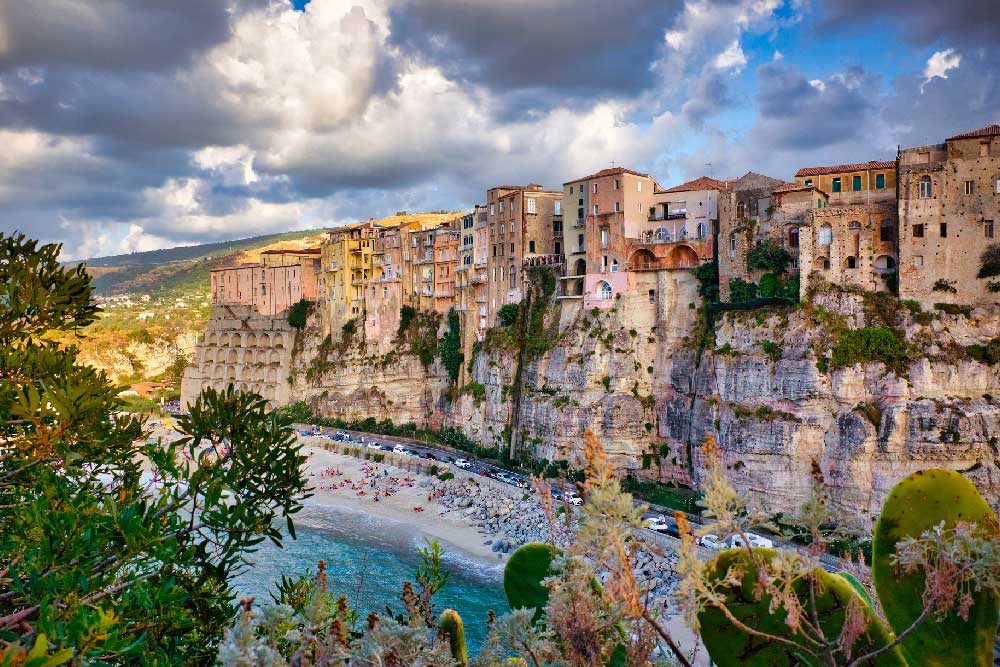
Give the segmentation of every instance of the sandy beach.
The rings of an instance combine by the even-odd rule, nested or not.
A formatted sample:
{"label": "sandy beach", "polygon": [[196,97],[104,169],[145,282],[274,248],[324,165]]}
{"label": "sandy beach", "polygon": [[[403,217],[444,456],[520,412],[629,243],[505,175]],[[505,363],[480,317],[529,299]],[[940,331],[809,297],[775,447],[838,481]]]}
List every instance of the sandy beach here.
{"label": "sandy beach", "polygon": [[304,448],[308,458],[306,473],[313,488],[311,502],[356,511],[412,526],[432,539],[437,539],[446,550],[458,550],[467,555],[492,564],[502,562],[507,555],[493,552],[489,545],[483,544],[491,538],[482,533],[481,529],[459,512],[445,507],[429,496],[429,489],[419,486],[422,476],[390,465],[376,463],[327,451],[322,446],[309,444]]}

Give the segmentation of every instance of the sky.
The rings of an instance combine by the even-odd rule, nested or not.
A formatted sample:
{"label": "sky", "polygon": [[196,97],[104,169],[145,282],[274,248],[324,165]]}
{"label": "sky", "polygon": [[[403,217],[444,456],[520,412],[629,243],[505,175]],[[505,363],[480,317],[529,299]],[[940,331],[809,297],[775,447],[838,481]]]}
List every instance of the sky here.
{"label": "sky", "polygon": [[62,242],[64,259],[78,259],[342,224],[407,210],[464,210],[484,199],[486,189],[496,184],[537,182],[552,188],[614,164],[649,173],[665,188],[704,174],[723,179],[753,171],[788,180],[800,167],[894,158],[896,148],[940,142],[954,134],[1000,121],[1000,17],[995,0],[723,0],[48,0],[0,3],[0,232],[20,231],[48,242]]}

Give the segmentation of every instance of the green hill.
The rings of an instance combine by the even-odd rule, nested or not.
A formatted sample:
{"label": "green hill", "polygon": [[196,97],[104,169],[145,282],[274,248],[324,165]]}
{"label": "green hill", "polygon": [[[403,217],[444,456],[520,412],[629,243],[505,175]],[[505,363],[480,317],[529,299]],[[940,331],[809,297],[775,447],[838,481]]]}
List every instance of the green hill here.
{"label": "green hill", "polygon": [[101,295],[143,293],[161,297],[166,297],[200,291],[208,291],[209,273],[212,269],[235,265],[247,260],[248,253],[287,243],[304,242],[321,236],[327,230],[309,230],[268,235],[223,242],[88,259],[82,261],[92,276],[96,292]]}

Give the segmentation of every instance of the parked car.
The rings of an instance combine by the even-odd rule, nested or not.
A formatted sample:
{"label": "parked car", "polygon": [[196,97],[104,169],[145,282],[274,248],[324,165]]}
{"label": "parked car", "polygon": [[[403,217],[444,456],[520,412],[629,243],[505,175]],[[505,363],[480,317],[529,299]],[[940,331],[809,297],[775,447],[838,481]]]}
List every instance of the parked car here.
{"label": "parked car", "polygon": [[699,540],[699,544],[704,547],[714,550],[722,550],[726,548],[725,541],[721,540],[716,534],[708,534],[703,536]]}
{"label": "parked car", "polygon": [[668,532],[670,525],[663,517],[651,517],[649,523],[646,528],[655,532],[664,533]]}
{"label": "parked car", "polygon": [[463,458],[459,458],[454,461],[454,465],[464,470],[468,470],[472,467],[472,463],[467,460]]}
{"label": "parked car", "polygon": [[343,441],[349,440],[349,434],[343,431],[339,431],[333,434],[333,439]]}
{"label": "parked car", "polygon": [[372,449],[381,450],[381,444],[375,441],[371,441],[365,446],[369,449]]}
{"label": "parked car", "polygon": [[397,446],[393,447],[392,452],[398,454],[403,455],[407,454],[405,448],[401,445],[395,445]]}
{"label": "parked car", "polygon": [[[750,543],[750,546],[754,548],[773,548],[773,541],[753,533],[747,533],[746,536]],[[731,536],[730,541],[730,546],[733,548],[737,548],[745,546],[742,538],[739,534]]]}
{"label": "parked car", "polygon": [[394,451],[394,447],[392,445],[384,443],[380,445],[380,449],[383,451],[390,452]]}
{"label": "parked car", "polygon": [[448,455],[444,455],[440,459],[442,463],[450,464],[454,463],[456,459],[453,457]]}
{"label": "parked car", "polygon": [[429,452],[420,452],[419,457],[424,459],[431,460],[437,460],[437,457],[433,454]]}
{"label": "parked car", "polygon": [[575,506],[579,506],[583,504],[583,500],[575,491],[571,491],[566,493],[565,498],[569,503]]}

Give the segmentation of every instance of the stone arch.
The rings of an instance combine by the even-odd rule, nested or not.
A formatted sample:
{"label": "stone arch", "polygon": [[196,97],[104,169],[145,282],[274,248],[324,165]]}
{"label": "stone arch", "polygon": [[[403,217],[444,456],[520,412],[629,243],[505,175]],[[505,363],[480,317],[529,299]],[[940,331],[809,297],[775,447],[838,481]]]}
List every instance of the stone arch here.
{"label": "stone arch", "polygon": [[602,280],[598,283],[597,288],[598,293],[601,299],[607,300],[613,298],[613,290],[611,284],[607,281]]}
{"label": "stone arch", "polygon": [[265,381],[273,383],[277,382],[277,378],[278,374],[277,368],[271,368],[267,369]]}
{"label": "stone arch", "polygon": [[687,245],[678,245],[670,251],[666,259],[666,268],[672,269],[685,268],[693,268],[697,267],[699,262],[697,253],[694,249]]}
{"label": "stone arch", "polygon": [[219,336],[218,347],[228,347],[230,343],[230,337],[228,333],[224,333]]}
{"label": "stone arch", "polygon": [[280,365],[281,359],[281,355],[276,351],[271,351],[269,358],[269,364],[275,366]]}
{"label": "stone arch", "polygon": [[202,350],[202,362],[207,363],[213,362],[215,359],[215,353],[214,349],[210,348],[206,348]]}
{"label": "stone arch", "polygon": [[649,249],[641,248],[634,253],[629,260],[629,268],[632,270],[646,270],[656,268],[656,257]]}
{"label": "stone arch", "polygon": [[850,221],[848,224],[848,231],[855,232],[861,232],[861,223],[858,221]]}
{"label": "stone arch", "polygon": [[240,393],[245,393],[249,392],[250,386],[245,382],[241,382],[238,389]]}
{"label": "stone arch", "polygon": [[282,334],[275,334],[274,339],[272,345],[275,350],[280,350],[284,349],[284,340]]}
{"label": "stone arch", "polygon": [[586,274],[586,267],[587,269],[586,259],[580,258],[575,262],[575,266],[574,275],[578,276],[582,276]]}
{"label": "stone arch", "polygon": [[249,348],[255,348],[257,344],[257,339],[256,334],[252,333],[247,333],[244,338],[244,347]]}
{"label": "stone arch", "polygon": [[875,258],[874,267],[877,272],[890,273],[895,271],[897,267],[897,263],[896,258],[890,255],[880,255]]}
{"label": "stone arch", "polygon": [[227,363],[234,364],[239,362],[239,356],[237,350],[233,348],[229,349],[227,359],[226,358]]}
{"label": "stone arch", "polygon": [[844,268],[849,270],[853,270],[858,268],[858,262],[857,257],[853,256],[847,256],[844,261]]}
{"label": "stone arch", "polygon": [[236,367],[231,365],[227,366],[225,379],[228,381],[236,380],[237,378]]}
{"label": "stone arch", "polygon": [[207,345],[212,346],[216,346],[218,339],[216,332],[212,332],[207,336],[206,341]]}
{"label": "stone arch", "polygon": [[214,368],[212,375],[212,379],[220,380],[224,379],[225,369],[221,364],[217,364]]}

